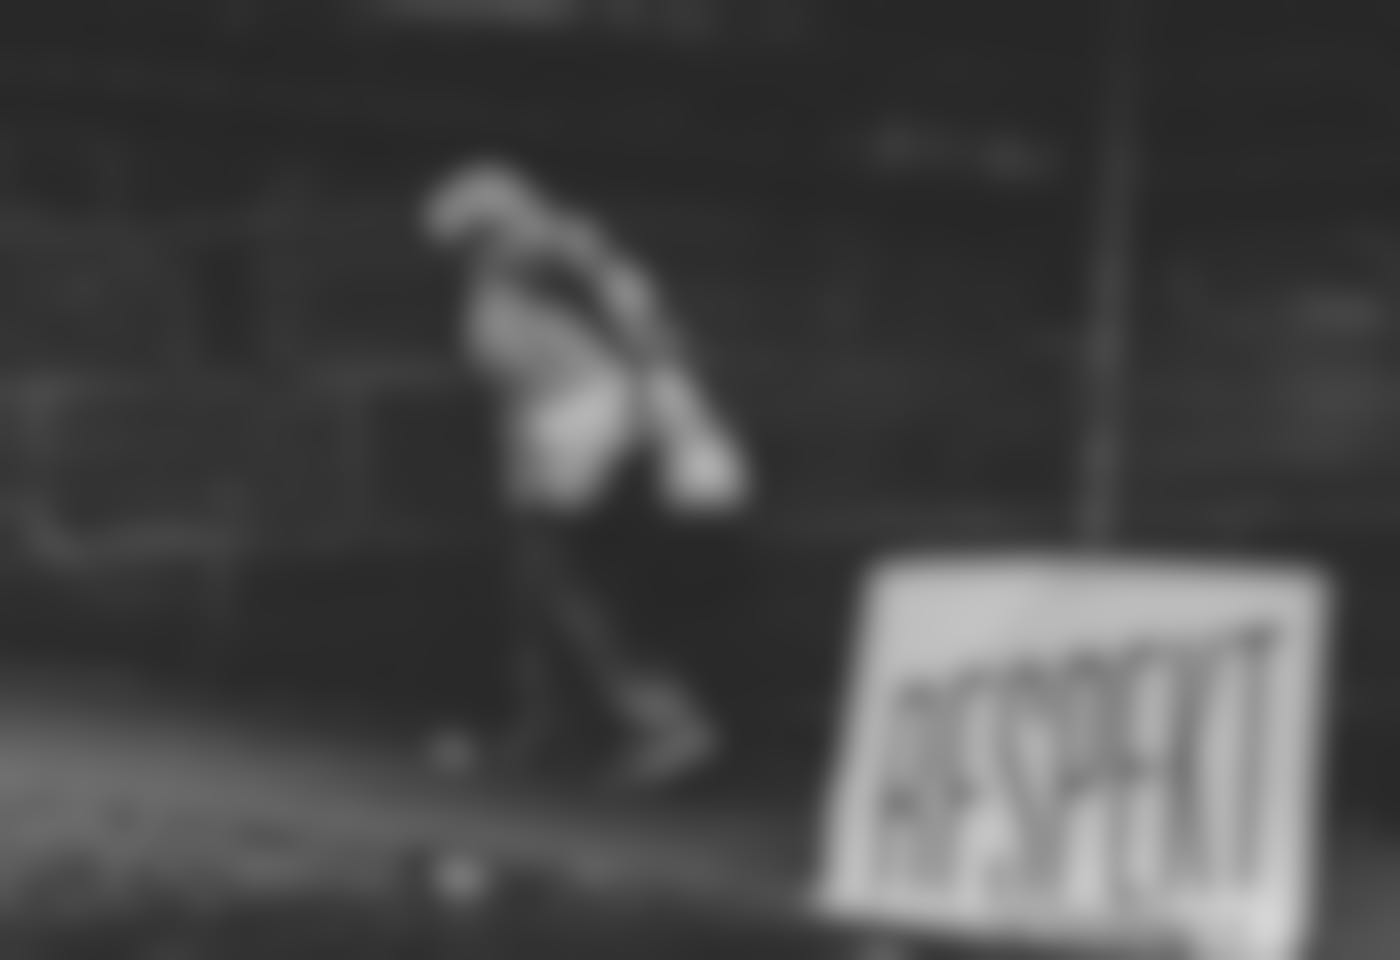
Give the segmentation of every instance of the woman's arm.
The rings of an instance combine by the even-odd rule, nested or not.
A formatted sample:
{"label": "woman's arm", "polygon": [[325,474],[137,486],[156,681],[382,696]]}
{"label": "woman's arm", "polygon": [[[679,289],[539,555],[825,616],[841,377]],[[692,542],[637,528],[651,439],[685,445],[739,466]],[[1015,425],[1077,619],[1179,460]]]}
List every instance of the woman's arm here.
{"label": "woman's arm", "polygon": [[566,221],[561,236],[564,253],[593,283],[600,307],[622,343],[627,345],[635,361],[644,366],[663,365],[684,362],[689,351],[681,328],[655,281],[638,260],[614,243],[595,222],[572,216]]}

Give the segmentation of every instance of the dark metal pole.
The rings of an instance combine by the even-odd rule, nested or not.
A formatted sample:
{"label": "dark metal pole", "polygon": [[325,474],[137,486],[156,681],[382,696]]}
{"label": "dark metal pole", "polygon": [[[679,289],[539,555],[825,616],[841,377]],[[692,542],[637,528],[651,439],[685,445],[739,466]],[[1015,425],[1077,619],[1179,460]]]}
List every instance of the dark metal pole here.
{"label": "dark metal pole", "polygon": [[1140,135],[1145,22],[1149,0],[1102,0],[1113,22],[1110,26],[1100,124],[1100,161],[1094,203],[1089,288],[1089,312],[1085,348],[1085,422],[1078,477],[1078,528],[1085,545],[1111,546],[1121,532],[1124,509],[1124,470],[1127,459],[1127,373],[1138,237],[1141,174]]}

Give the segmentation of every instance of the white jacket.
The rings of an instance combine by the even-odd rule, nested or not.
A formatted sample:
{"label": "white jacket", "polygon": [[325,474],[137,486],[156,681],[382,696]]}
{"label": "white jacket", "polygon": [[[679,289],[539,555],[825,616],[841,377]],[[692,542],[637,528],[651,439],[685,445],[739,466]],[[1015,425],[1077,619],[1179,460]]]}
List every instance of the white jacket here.
{"label": "white jacket", "polygon": [[492,282],[489,276],[473,290],[466,308],[466,346],[477,364],[493,382],[504,407],[506,442],[505,492],[512,504],[568,512],[586,509],[604,495],[613,472],[624,457],[644,446],[658,458],[660,500],[674,512],[691,515],[738,510],[751,498],[750,466],[735,434],[713,408],[676,343],[676,332],[668,327],[649,284],[636,266],[604,244],[595,232],[577,229],[551,238],[572,244],[565,252],[580,259],[599,283],[620,340],[632,348],[626,358],[557,304],[546,302],[511,282]]}

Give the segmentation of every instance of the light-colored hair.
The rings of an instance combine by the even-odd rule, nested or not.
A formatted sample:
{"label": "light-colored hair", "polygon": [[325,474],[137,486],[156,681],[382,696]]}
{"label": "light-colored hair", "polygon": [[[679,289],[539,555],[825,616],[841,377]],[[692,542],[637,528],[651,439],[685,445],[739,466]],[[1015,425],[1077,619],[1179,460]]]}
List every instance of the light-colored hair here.
{"label": "light-colored hair", "polygon": [[422,231],[430,243],[442,248],[450,248],[472,240],[484,234],[536,224],[550,216],[551,202],[542,189],[518,168],[500,161],[488,160],[471,163],[454,171],[429,191],[422,208]]}

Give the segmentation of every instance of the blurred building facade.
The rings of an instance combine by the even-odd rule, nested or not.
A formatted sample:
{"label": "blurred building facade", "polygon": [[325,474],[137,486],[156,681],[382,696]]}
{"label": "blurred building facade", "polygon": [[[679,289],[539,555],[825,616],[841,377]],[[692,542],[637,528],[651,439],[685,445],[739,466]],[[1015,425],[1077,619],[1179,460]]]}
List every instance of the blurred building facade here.
{"label": "blurred building facade", "polygon": [[[706,361],[756,439],[770,478],[765,520],[779,578],[771,635],[783,638],[752,670],[812,672],[824,698],[848,619],[843,586],[863,555],[895,545],[1070,541],[1083,410],[1084,284],[1101,11],[1093,3],[1003,3],[533,4],[529,22],[498,21],[489,4],[124,4],[66,2],[7,17],[0,59],[0,424],[0,503],[13,503],[15,569],[29,568],[23,533],[36,512],[80,553],[136,541],[120,562],[199,578],[211,552],[240,558],[240,640],[282,659],[301,648],[309,673],[357,656],[380,682],[392,663],[405,684],[490,619],[489,449],[478,396],[451,362],[451,284],[413,235],[414,192],[444,165],[474,150],[513,153],[595,206],[658,268],[706,347]],[[1157,18],[1148,58],[1145,235],[1127,414],[1127,541],[1338,550],[1384,581],[1374,549],[1391,531],[1400,444],[1391,443],[1400,244],[1385,189],[1398,143],[1383,133],[1386,11],[1241,2],[1228,18],[1188,2]],[[426,637],[421,667],[402,666],[405,637]]]}

